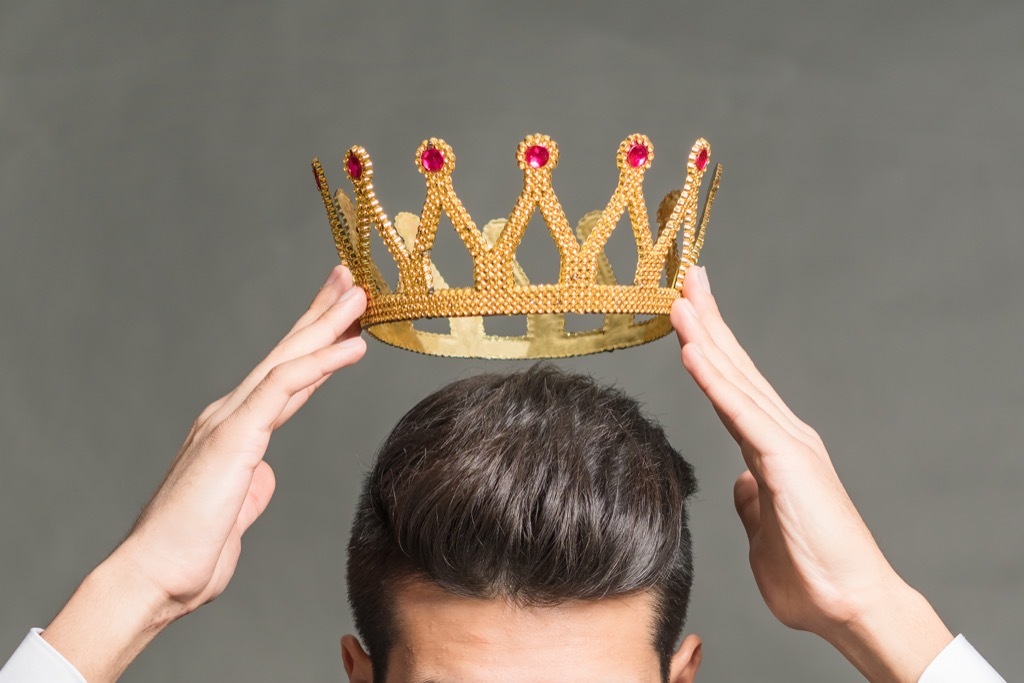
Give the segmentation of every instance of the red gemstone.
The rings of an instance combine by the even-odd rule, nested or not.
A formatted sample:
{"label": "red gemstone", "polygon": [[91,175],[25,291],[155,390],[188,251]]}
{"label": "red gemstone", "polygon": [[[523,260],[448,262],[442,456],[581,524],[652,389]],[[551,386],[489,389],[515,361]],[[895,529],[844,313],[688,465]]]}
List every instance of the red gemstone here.
{"label": "red gemstone", "polygon": [[649,160],[650,152],[646,145],[636,142],[630,148],[627,153],[627,160],[630,166],[637,168],[642,166]]}
{"label": "red gemstone", "polygon": [[363,169],[362,163],[356,155],[350,152],[346,160],[346,168],[348,173],[352,179],[358,179],[361,177]]}
{"label": "red gemstone", "polygon": [[443,167],[445,160],[443,153],[439,150],[435,148],[426,148],[421,155],[421,163],[424,169],[429,172],[434,172],[438,171]]}
{"label": "red gemstone", "polygon": [[695,165],[698,171],[704,171],[707,165],[709,158],[709,152],[707,147],[702,147],[698,153],[695,161]]}
{"label": "red gemstone", "polygon": [[316,168],[313,168],[313,173],[318,190],[322,192],[324,188],[323,187],[320,176]]}
{"label": "red gemstone", "polygon": [[524,158],[527,164],[532,168],[540,168],[546,165],[549,160],[549,151],[546,147],[539,145],[535,145],[530,147],[525,151]]}

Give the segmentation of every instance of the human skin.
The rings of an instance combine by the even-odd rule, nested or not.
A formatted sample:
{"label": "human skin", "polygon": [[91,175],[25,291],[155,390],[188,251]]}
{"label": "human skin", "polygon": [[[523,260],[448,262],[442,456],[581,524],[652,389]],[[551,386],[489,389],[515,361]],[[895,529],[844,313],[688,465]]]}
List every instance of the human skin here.
{"label": "human skin", "polygon": [[[219,596],[237,566],[243,532],[263,513],[274,491],[273,472],[263,459],[272,432],[292,416],[332,373],[359,360],[365,351],[357,321],[367,303],[346,269],[338,266],[293,329],[236,389],[202,411],[162,484],[121,546],[89,575],[42,635],[92,683],[114,682],[145,645],[171,622]],[[759,588],[772,613],[785,625],[816,633],[837,648],[872,682],[913,683],[952,636],[927,601],[901,579],[882,555],[837,476],[820,438],[792,414],[751,362],[722,319],[702,268],[693,268],[685,279],[684,296],[672,309],[672,320],[682,346],[682,363],[703,390],[738,443],[748,469],[735,484],[736,507],[750,540],[750,563]],[[588,636],[608,652],[631,641],[601,630],[594,610],[623,608],[623,601],[566,606],[547,613],[493,602],[469,619],[461,598],[436,594],[406,594],[404,644],[397,661],[420,667],[444,662],[435,652],[458,653],[458,643],[440,641],[430,619],[414,618],[416,600],[426,600],[443,613],[450,628],[505,628],[519,646],[496,649],[495,630],[462,634],[492,643],[487,655],[506,666],[516,660],[523,680],[549,680],[557,647],[556,630],[579,629],[561,644],[568,647]],[[369,660],[353,636],[343,638],[343,661],[354,683],[370,682]],[[700,658],[699,638],[689,637],[673,660],[673,683],[691,680]],[[642,641],[634,628],[636,676],[628,680],[647,681],[656,659],[647,630]],[[632,612],[651,618],[639,595]],[[550,636],[533,641],[532,629]],[[388,676],[393,683],[421,682]],[[451,658],[469,667],[479,663]]]}
{"label": "human skin", "polygon": [[738,446],[748,469],[735,481],[734,501],[750,543],[749,559],[760,593],[777,620],[790,627],[815,633],[836,647],[869,681],[916,683],[933,658],[954,638],[927,601],[898,576],[880,550],[839,479],[820,436],[791,411],[757,369],[722,318],[703,267],[686,274],[682,298],[673,305],[671,319],[682,346],[682,362],[709,399]]}
{"label": "human skin", "polygon": [[[573,601],[552,607],[522,607],[503,599],[485,599],[457,596],[420,580],[400,587],[394,601],[398,636],[389,654],[387,677],[388,683],[452,683],[478,681],[493,683],[545,683],[552,681],[571,683],[662,683],[660,661],[652,641],[655,596],[645,592],[599,600]],[[693,634],[686,637],[671,661],[669,677],[670,683],[692,683],[701,659],[701,640]],[[353,636],[346,636],[342,642],[343,660],[351,683],[373,683],[371,660]]]}
{"label": "human skin", "polygon": [[153,637],[175,620],[217,597],[229,583],[239,558],[242,535],[267,507],[275,487],[273,472],[263,458],[273,431],[287,421],[332,373],[361,359],[366,345],[359,335],[358,319],[366,307],[365,293],[353,285],[349,269],[338,266],[332,272],[308,309],[271,353],[230,393],[209,405],[198,417],[165,478],[124,542],[90,574],[42,634],[91,683],[113,682]]}

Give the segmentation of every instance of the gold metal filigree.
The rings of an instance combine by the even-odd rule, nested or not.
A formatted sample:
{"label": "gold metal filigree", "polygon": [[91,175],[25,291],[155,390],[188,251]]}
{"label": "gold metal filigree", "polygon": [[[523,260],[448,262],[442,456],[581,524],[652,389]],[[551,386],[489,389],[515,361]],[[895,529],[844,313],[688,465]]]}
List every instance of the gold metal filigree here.
{"label": "gold metal filigree", "polygon": [[[368,307],[360,322],[372,336],[395,346],[432,355],[490,358],[549,358],[575,356],[638,345],[660,338],[671,330],[667,314],[680,293],[686,270],[697,262],[722,173],[717,164],[701,215],[697,220],[698,196],[711,149],[702,137],[692,145],[683,186],[667,195],[659,207],[657,236],[652,236],[642,186],[643,178],[654,157],[654,146],[646,135],[634,134],[622,141],[616,155],[620,181],[603,211],[586,214],[574,232],[554,191],[551,178],[559,157],[558,145],[547,135],[528,135],[517,147],[517,161],[524,174],[524,186],[507,220],[493,220],[480,231],[455,193],[452,177],[457,161],[452,147],[435,137],[421,143],[414,159],[428,186],[421,215],[399,214],[393,224],[376,199],[371,158],[363,147],[351,147],[345,164],[354,189],[354,203],[340,189],[333,197],[319,159],[313,159],[313,172],[326,210],[340,259],[351,268],[355,282],[368,292]],[[514,257],[533,213],[539,210],[561,256],[558,283],[531,284]],[[475,264],[473,287],[450,288],[431,260],[431,251],[442,214],[447,215]],[[628,211],[637,245],[638,261],[632,284],[618,284],[603,249],[620,218]],[[375,229],[398,266],[399,282],[392,292],[371,256],[370,238]],[[528,331],[524,337],[487,335],[483,317],[526,315]],[[565,314],[604,314],[603,328],[587,332],[566,332]],[[450,331],[446,335],[415,328],[414,320],[448,317]],[[663,273],[670,286],[660,285]]]}

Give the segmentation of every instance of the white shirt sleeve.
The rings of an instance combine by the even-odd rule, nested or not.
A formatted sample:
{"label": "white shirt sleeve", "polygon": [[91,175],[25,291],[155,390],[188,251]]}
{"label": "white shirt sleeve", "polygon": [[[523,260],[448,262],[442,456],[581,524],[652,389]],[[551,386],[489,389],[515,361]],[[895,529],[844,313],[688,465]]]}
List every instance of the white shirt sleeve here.
{"label": "white shirt sleeve", "polygon": [[[0,683],[86,683],[84,677],[62,655],[40,636],[41,629],[32,629],[12,656],[0,671]],[[991,667],[962,635],[958,636],[940,652],[921,676],[918,683],[962,683],[967,680],[973,683],[1007,683],[1004,679]]]}
{"label": "white shirt sleeve", "polygon": [[[958,635],[954,640],[941,651],[931,663],[920,678],[918,683],[1006,683],[1004,679],[991,667],[962,635]],[[0,677],[0,683],[5,683]]]}
{"label": "white shirt sleeve", "polygon": [[85,679],[72,664],[68,661],[40,635],[42,629],[35,628],[31,630],[18,648],[0,671],[0,683],[86,683]]}

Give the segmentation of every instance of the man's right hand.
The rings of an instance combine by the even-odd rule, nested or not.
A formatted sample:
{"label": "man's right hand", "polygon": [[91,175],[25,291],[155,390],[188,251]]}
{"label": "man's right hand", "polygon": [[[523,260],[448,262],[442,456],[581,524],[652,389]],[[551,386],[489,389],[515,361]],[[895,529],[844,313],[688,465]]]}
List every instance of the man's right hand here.
{"label": "man's right hand", "polygon": [[275,487],[273,472],[263,458],[273,431],[287,421],[334,372],[359,360],[366,350],[357,321],[367,305],[364,291],[354,286],[348,269],[338,265],[295,326],[235,390],[208,406],[195,422],[166,477],[121,546],[86,578],[69,602],[42,634],[91,683],[115,681],[143,647],[170,622],[217,597],[228,585],[240,556],[242,535],[267,507]]}
{"label": "man's right hand", "polygon": [[789,409],[752,363],[720,315],[703,268],[693,267],[686,275],[682,298],[674,304],[671,319],[681,342],[683,364],[709,399],[738,445],[748,469],[738,479],[734,488],[735,504],[749,538],[751,566],[759,589],[771,612],[785,625],[818,634],[834,645],[872,682],[915,683],[932,660],[954,638],[927,601],[899,578],[883,555],[836,474],[821,438]]}

